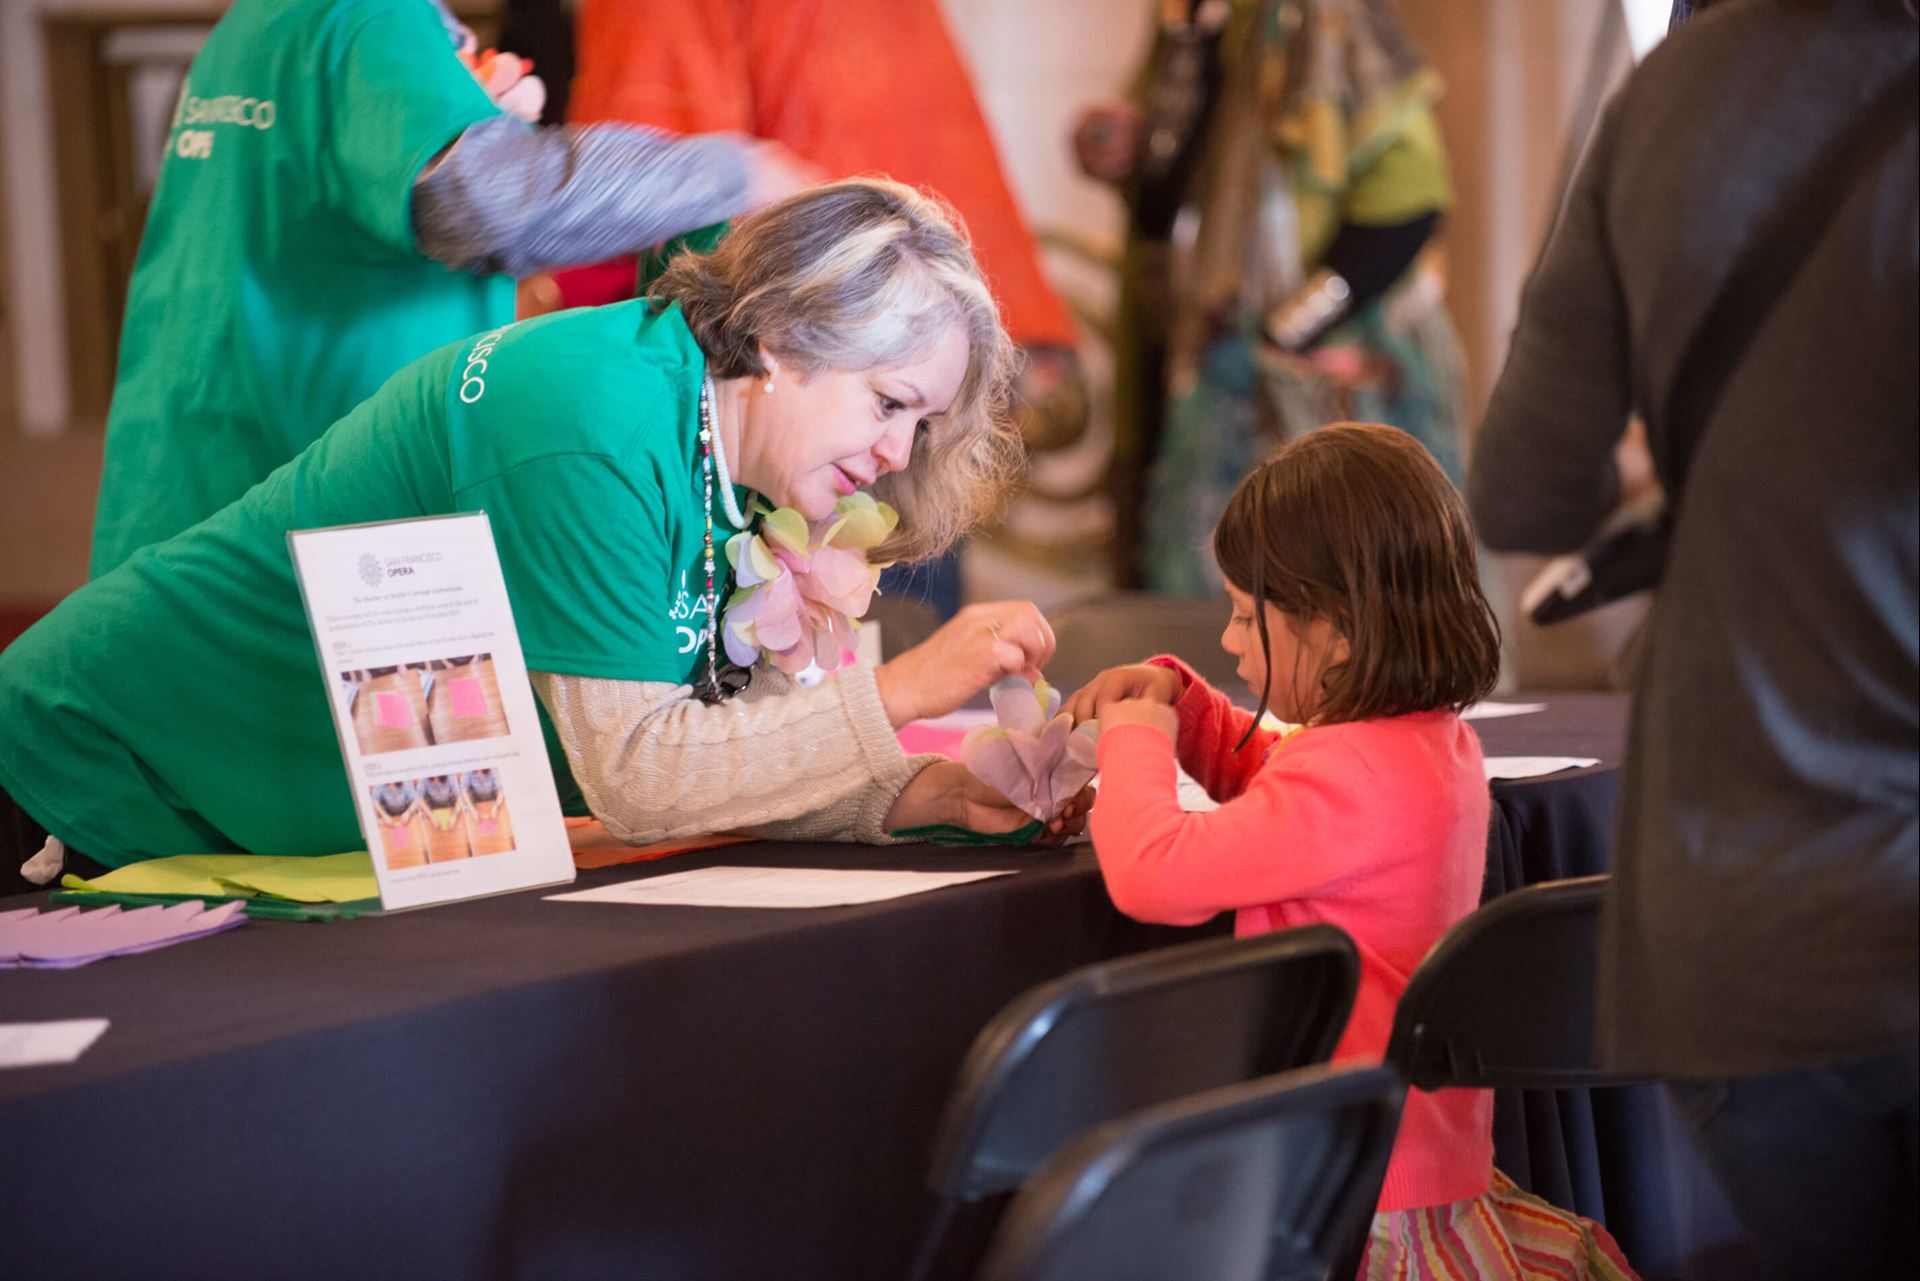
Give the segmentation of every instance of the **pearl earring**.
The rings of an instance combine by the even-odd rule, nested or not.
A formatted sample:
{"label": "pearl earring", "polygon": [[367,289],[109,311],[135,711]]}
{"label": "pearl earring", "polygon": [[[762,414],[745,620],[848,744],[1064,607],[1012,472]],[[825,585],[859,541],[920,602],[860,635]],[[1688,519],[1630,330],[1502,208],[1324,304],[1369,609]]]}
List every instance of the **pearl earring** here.
{"label": "pearl earring", "polygon": [[763,385],[763,393],[771,395],[775,389],[775,385],[771,373],[767,378]]}

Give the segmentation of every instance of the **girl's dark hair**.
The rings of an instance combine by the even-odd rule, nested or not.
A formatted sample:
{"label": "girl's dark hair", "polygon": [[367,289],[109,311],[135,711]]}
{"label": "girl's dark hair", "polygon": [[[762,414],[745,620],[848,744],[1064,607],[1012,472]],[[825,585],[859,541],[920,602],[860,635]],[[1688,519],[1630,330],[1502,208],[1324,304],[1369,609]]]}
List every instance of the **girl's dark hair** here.
{"label": "girl's dark hair", "polygon": [[[1284,445],[1239,484],[1213,534],[1214,553],[1227,582],[1300,622],[1324,617],[1349,644],[1349,657],[1316,674],[1320,690],[1317,722],[1336,723],[1446,708],[1460,710],[1490,693],[1499,675],[1499,628],[1479,583],[1474,537],[1460,495],[1424,448],[1404,432],[1377,424],[1345,423],[1321,428]],[[1268,673],[1260,711],[1265,712],[1274,679],[1265,609],[1255,611]]]}

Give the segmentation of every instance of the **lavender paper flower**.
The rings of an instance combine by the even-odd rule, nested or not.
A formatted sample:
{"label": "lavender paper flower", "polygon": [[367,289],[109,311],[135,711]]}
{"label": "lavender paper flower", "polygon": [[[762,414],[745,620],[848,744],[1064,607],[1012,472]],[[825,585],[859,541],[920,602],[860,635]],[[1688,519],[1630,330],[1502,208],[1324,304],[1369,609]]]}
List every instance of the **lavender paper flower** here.
{"label": "lavender paper flower", "polygon": [[725,611],[722,638],[731,661],[746,667],[765,656],[772,665],[791,674],[815,664],[828,672],[853,662],[857,619],[868,610],[883,565],[868,561],[869,553],[889,538],[899,518],[892,508],[862,491],[839,500],[834,515],[810,524],[795,511],[784,508],[764,513],[758,531],[736,535],[725,547],[738,586]]}
{"label": "lavender paper flower", "polygon": [[1056,817],[1097,772],[1096,728],[1091,722],[1075,729],[1070,715],[1059,711],[1060,695],[1043,680],[1036,685],[1017,676],[998,681],[989,692],[999,725],[975,728],[962,742],[962,758],[968,769],[1024,812],[1044,823]]}

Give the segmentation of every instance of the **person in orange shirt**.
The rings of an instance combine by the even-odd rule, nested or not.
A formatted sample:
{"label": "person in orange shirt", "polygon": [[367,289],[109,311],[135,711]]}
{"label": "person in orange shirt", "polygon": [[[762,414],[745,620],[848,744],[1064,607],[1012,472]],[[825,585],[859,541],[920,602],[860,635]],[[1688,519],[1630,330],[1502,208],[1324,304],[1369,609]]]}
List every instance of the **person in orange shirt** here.
{"label": "person in orange shirt", "polygon": [[[572,123],[624,122],[688,133],[732,131],[780,142],[832,179],[876,173],[938,192],[960,212],[1016,343],[1029,349],[1073,345],[1074,327],[1062,303],[1042,275],[1034,246],[1005,178],[965,67],[942,18],[937,0],[651,0],[643,6],[619,0],[582,0],[576,24],[576,69],[567,110]],[[569,296],[568,303],[610,299]]]}

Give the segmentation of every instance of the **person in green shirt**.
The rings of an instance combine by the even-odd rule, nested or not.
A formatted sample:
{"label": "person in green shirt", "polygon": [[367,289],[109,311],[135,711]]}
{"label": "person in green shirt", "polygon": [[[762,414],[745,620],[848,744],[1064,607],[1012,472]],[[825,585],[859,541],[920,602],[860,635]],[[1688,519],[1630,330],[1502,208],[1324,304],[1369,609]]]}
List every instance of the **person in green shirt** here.
{"label": "person in green shirt", "polygon": [[774,149],[727,135],[681,138],[620,126],[539,129],[503,113],[462,61],[456,43],[471,39],[436,0],[235,0],[186,74],[128,294],[90,560],[92,577],[220,509],[305,447],[408,360],[453,340],[512,320],[515,275],[644,247],[795,188],[801,173]]}
{"label": "person in green shirt", "polygon": [[631,842],[738,828],[783,838],[885,841],[890,832],[944,822],[989,832],[1018,829],[1026,817],[951,761],[903,756],[895,728],[955,708],[1007,672],[1034,673],[1052,654],[1052,632],[1028,602],[972,605],[920,646],[876,668],[849,667],[808,688],[758,669],[743,694],[720,681],[710,624],[727,585],[704,586],[705,531],[721,544],[760,501],[819,520],[856,489],[870,489],[901,513],[881,557],[935,553],[993,508],[1021,457],[1007,407],[1013,351],[966,241],[935,200],[890,182],[857,180],[814,189],[746,217],[713,251],[678,256],[642,299],[493,329],[415,360],[297,457],[220,512],[82,587],[0,655],[0,836],[18,857],[70,847],[107,866],[190,851],[317,855],[361,846],[352,799],[286,544],[288,530],[483,510],[489,517],[562,793]]}

